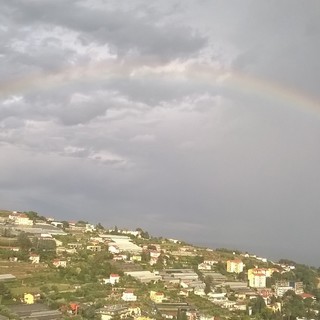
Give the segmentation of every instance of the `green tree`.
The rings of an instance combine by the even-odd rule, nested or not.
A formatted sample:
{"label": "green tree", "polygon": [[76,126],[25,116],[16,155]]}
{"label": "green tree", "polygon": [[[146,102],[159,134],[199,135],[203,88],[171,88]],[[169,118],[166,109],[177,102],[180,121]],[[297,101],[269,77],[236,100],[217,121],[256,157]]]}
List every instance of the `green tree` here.
{"label": "green tree", "polygon": [[21,232],[18,236],[17,241],[18,246],[22,249],[20,250],[28,250],[32,248],[33,246],[32,242],[31,241],[25,232]]}
{"label": "green tree", "polygon": [[88,224],[88,221],[79,220],[76,224],[77,225],[81,225],[79,226],[84,225]]}
{"label": "green tree", "polygon": [[206,275],[204,279],[205,287],[204,291],[207,295],[210,291],[211,293],[211,287],[213,283],[213,277],[209,275],[207,275],[207,277]]}
{"label": "green tree", "polygon": [[252,306],[252,311],[253,315],[260,314],[266,309],[266,305],[264,299],[260,296],[259,296],[253,301]]}
{"label": "green tree", "polygon": [[306,315],[306,311],[304,306],[303,299],[299,296],[294,293],[294,291],[290,290],[284,294],[283,299],[283,313],[287,318],[288,319],[295,319],[298,317],[303,317]]}
{"label": "green tree", "polygon": [[35,238],[33,242],[33,247],[40,251],[55,251],[56,249],[56,242],[52,239]]}
{"label": "green tree", "polygon": [[99,230],[105,230],[105,228],[100,222],[96,225],[96,229]]}
{"label": "green tree", "polygon": [[66,221],[62,221],[63,227],[63,229],[69,228],[69,222]]}
{"label": "green tree", "polygon": [[163,270],[163,269],[165,265],[165,260],[163,254],[161,254],[158,258],[156,264],[154,266],[156,270]]}
{"label": "green tree", "polygon": [[6,300],[11,299],[11,292],[7,286],[2,282],[0,282],[0,294],[1,300]]}

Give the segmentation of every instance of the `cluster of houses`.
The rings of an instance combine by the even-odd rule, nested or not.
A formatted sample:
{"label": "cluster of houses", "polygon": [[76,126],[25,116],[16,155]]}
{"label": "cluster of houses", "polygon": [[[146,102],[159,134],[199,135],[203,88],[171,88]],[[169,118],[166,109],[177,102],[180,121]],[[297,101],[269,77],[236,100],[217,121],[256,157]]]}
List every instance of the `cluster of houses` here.
{"label": "cluster of houses", "polygon": [[[278,311],[281,306],[271,304],[271,296],[282,297],[289,289],[304,298],[313,296],[304,293],[303,282],[278,281],[272,289],[267,287],[267,280],[276,272],[285,272],[293,270],[294,266],[274,264],[272,268],[256,268],[247,269],[240,257],[224,261],[227,275],[217,271],[217,266],[221,261],[211,258],[204,258],[195,270],[189,266],[182,268],[167,268],[167,258],[173,257],[175,259],[194,257],[198,255],[197,249],[193,246],[181,245],[173,250],[166,250],[160,243],[137,246],[132,240],[132,236],[138,237],[141,232],[124,230],[116,234],[95,232],[95,236],[87,237],[85,241],[76,241],[65,243],[54,238],[55,235],[67,235],[63,228],[63,223],[52,219],[47,222],[33,222],[25,213],[13,212],[8,218],[9,222],[18,229],[23,231],[32,232],[36,237],[55,242],[55,248],[58,258],[52,259],[52,265],[57,268],[67,268],[69,260],[63,256],[67,254],[73,255],[82,250],[93,252],[108,251],[112,256],[114,261],[120,261],[137,265],[141,263],[143,254],[148,256],[148,260],[143,262],[149,264],[148,270],[132,270],[124,272],[124,277],[131,277],[142,283],[154,283],[162,280],[166,289],[178,288],[178,295],[182,298],[193,294],[204,298],[214,304],[232,311],[237,310],[245,311],[250,300],[259,296],[263,298],[268,306]],[[129,315],[142,319],[140,310],[136,305],[132,307],[133,303],[139,302],[139,296],[131,289],[123,288],[121,299],[122,303],[117,305],[103,307],[97,311],[102,319],[110,319],[116,316],[123,318]],[[150,290],[149,297],[156,307],[156,312],[160,312],[164,317],[169,318],[177,317],[178,313],[183,309],[190,319],[195,315],[195,310],[185,303],[171,302],[165,291],[161,292]],[[68,223],[68,233],[86,233],[96,231],[95,225],[87,224]],[[118,286],[121,278],[119,274],[110,274],[110,276],[101,280],[102,284],[114,286]],[[34,295],[26,293],[23,300],[26,304],[34,304],[38,298]],[[40,254],[30,253],[29,259],[31,264],[40,264]],[[246,281],[235,280],[234,275],[246,272]],[[160,259],[163,267],[161,271],[149,271],[159,264]],[[262,262],[267,262],[267,259],[254,256],[250,256]],[[178,240],[171,239],[172,243],[179,244]]]}

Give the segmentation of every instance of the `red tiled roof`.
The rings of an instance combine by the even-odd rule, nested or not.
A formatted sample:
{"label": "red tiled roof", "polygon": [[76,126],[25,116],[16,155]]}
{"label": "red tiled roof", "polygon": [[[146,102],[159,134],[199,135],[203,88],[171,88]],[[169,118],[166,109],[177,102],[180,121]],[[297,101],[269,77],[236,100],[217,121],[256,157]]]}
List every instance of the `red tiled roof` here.
{"label": "red tiled roof", "polygon": [[304,299],[309,298],[314,298],[315,296],[311,294],[307,293],[303,293],[299,295]]}
{"label": "red tiled roof", "polygon": [[238,259],[233,259],[235,260],[228,260],[228,262],[238,263],[242,263],[242,260]]}

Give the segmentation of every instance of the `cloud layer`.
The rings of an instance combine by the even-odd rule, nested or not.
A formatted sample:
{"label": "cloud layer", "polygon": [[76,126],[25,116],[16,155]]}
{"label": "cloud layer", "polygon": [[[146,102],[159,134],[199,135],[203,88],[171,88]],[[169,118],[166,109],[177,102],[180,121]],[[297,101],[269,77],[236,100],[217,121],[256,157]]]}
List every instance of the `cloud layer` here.
{"label": "cloud layer", "polygon": [[0,129],[1,207],[14,210],[35,210],[45,215],[72,220],[85,219],[111,226],[147,228],[153,234],[181,238],[191,242],[253,250],[274,257],[287,256],[319,265],[312,252],[317,242],[318,209],[320,202],[317,192],[320,186],[319,162],[320,111],[313,108],[318,105],[319,61],[319,5],[317,1],[291,1],[262,3],[249,0],[231,4],[224,1],[203,1],[201,6],[193,1],[162,1],[156,4],[141,0],[124,3],[117,1],[14,1],[1,1],[0,48]]}

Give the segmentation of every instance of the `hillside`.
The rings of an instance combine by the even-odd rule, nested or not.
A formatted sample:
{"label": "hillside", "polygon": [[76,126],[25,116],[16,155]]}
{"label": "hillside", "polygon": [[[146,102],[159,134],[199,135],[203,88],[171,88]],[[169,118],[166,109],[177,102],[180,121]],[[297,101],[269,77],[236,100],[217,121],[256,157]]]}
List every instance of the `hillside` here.
{"label": "hillside", "polygon": [[100,224],[96,226],[84,221],[70,222],[47,219],[35,212],[17,213],[9,215],[10,211],[1,209],[2,223],[0,227],[1,236],[0,257],[0,294],[3,306],[0,310],[0,314],[18,317],[17,310],[26,308],[29,303],[36,309],[47,305],[54,309],[61,316],[78,316],[78,319],[99,319],[112,314],[124,318],[134,315],[137,319],[142,316],[152,319],[165,319],[171,316],[178,320],[198,318],[205,319],[215,317],[221,319],[282,319],[283,317],[312,319],[320,310],[319,270],[311,267],[283,259],[277,262],[256,255],[224,248],[213,249],[192,245],[178,240],[155,237],[140,228],[133,230],[127,230],[116,227],[108,230]]}

